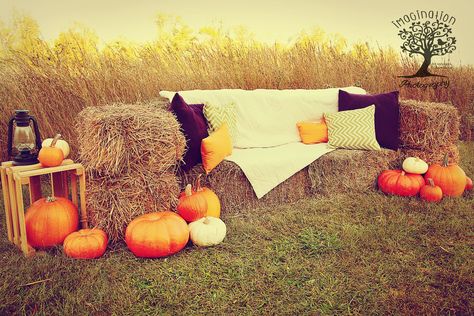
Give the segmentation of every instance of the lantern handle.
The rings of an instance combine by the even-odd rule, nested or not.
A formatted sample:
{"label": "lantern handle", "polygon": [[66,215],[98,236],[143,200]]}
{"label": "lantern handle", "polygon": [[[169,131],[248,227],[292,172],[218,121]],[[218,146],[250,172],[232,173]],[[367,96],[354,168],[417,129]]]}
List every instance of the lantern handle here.
{"label": "lantern handle", "polygon": [[7,137],[8,139],[7,148],[8,152],[8,156],[10,159],[12,155],[13,135],[13,122],[15,121],[15,117],[13,116],[12,116],[8,124],[8,133]]}
{"label": "lantern handle", "polygon": [[42,142],[39,130],[38,124],[34,116],[30,116],[30,119],[33,123],[34,130],[36,137],[36,145],[38,152],[42,147]]}

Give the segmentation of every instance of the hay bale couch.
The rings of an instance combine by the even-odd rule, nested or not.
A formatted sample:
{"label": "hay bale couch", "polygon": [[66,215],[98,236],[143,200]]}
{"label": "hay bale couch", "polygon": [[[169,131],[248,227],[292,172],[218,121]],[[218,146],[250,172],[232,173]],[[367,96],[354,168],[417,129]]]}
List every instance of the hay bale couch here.
{"label": "hay bale couch", "polygon": [[[333,193],[362,192],[375,187],[376,177],[382,170],[399,166],[406,156],[418,156],[430,163],[440,161],[446,152],[452,162],[458,162],[459,155],[456,143],[459,133],[459,117],[455,107],[445,104],[400,100],[397,112],[400,133],[398,149],[362,150],[330,148],[327,143],[308,145],[301,143],[296,125],[297,121],[318,121],[327,113],[338,112],[338,89],[304,90],[251,90],[226,89],[222,90],[196,90],[179,92],[181,102],[193,107],[194,115],[202,117],[214,116],[213,123],[226,121],[231,127],[233,152],[207,174],[199,160],[186,165],[178,163],[192,150],[189,132],[169,109],[176,92],[160,91],[161,99],[149,104],[119,105],[84,109],[79,116],[76,128],[80,145],[79,158],[88,172],[88,200],[92,225],[104,228],[112,241],[120,240],[128,222],[141,214],[175,207],[179,193],[187,183],[192,183],[199,174],[205,174],[201,181],[220,197],[223,212],[237,212],[244,209],[294,202],[305,197]],[[356,87],[340,88],[348,93],[367,94],[364,90]],[[210,131],[214,128],[209,124]]]}
{"label": "hay bale couch", "polygon": [[[459,135],[459,116],[456,108],[448,104],[421,102],[410,100],[399,100],[399,122],[400,138],[399,149],[395,150],[383,148],[379,151],[344,149],[338,149],[326,152],[327,144],[307,145],[301,144],[296,126],[296,121],[321,119],[324,112],[338,112],[338,89],[308,90],[225,90],[195,90],[178,92],[188,104],[202,104],[216,106],[228,106],[232,104],[236,113],[236,132],[244,135],[233,144],[237,149],[205,177],[205,185],[211,188],[220,198],[224,212],[233,212],[248,208],[261,207],[296,201],[305,197],[321,194],[353,192],[362,192],[375,187],[377,176],[382,170],[399,166],[406,156],[418,156],[429,163],[440,162],[444,154],[448,153],[451,162],[459,162],[459,153],[456,145]],[[292,146],[295,142],[303,146],[323,146],[323,150],[310,153],[311,159],[289,177],[280,182],[269,191],[262,194],[256,193],[256,184],[249,181],[249,169],[253,167],[264,168],[266,164],[277,162],[269,167],[270,171],[265,177],[272,178],[279,168],[284,168],[289,164],[293,164],[296,157],[300,152]],[[289,151],[275,151],[276,160],[266,161],[267,156],[256,153],[250,168],[234,157],[237,152],[239,156],[245,156],[242,152],[275,150],[275,145],[282,147],[289,146]],[[189,170],[180,172],[181,184],[191,183],[196,176],[205,172],[200,163]],[[173,99],[175,92],[161,91],[160,95],[165,98],[168,104]],[[349,93],[366,94],[365,90],[355,87],[342,88]],[[261,138],[270,137],[270,141],[262,144]],[[258,132],[264,136],[253,136]],[[278,180],[271,179],[272,184]],[[262,146],[267,148],[253,148]]]}

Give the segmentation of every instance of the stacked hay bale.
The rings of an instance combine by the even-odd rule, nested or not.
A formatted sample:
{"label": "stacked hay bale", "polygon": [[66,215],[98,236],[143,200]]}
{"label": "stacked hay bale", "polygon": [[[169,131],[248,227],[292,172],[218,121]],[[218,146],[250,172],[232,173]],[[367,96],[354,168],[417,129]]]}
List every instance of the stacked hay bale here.
{"label": "stacked hay bale", "polygon": [[171,209],[176,206],[179,187],[175,174],[177,163],[182,157],[185,147],[185,139],[175,118],[170,112],[153,104],[136,104],[132,105],[116,104],[108,106],[85,108],[78,116],[76,126],[79,148],[79,160],[85,167],[87,174],[87,202],[90,224],[105,230],[112,242],[122,239],[127,224],[138,215],[150,212]]}
{"label": "stacked hay bale", "polygon": [[400,106],[401,156],[401,160],[409,156],[416,156],[428,162],[429,164],[441,162],[445,154],[448,154],[450,162],[459,162],[459,152],[456,143],[458,141],[460,133],[460,120],[457,109],[453,106],[448,104],[416,101],[414,100],[400,100]]}

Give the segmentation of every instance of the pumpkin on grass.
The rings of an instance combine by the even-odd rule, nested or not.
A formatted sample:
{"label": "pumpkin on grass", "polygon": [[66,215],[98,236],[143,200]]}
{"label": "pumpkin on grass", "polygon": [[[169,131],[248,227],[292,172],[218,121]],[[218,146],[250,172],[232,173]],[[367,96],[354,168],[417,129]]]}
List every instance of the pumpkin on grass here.
{"label": "pumpkin on grass", "polygon": [[427,182],[427,184],[423,186],[420,190],[420,198],[427,201],[432,202],[436,202],[441,200],[443,196],[443,194],[442,190],[439,186],[435,185],[432,179],[428,177]]}
{"label": "pumpkin on grass", "polygon": [[471,178],[467,177],[466,178],[466,182],[465,191],[471,191],[473,188],[473,182]]}
{"label": "pumpkin on grass", "polygon": [[423,174],[427,171],[429,166],[426,162],[421,159],[417,157],[407,157],[403,162],[402,167],[405,172],[415,174]]}
{"label": "pumpkin on grass", "polygon": [[444,196],[458,197],[462,195],[466,187],[466,176],[464,171],[455,163],[451,164],[448,163],[448,156],[449,155],[445,154],[442,164],[432,164],[425,175],[425,179],[431,178],[436,185],[440,187],[442,191]]}
{"label": "pumpkin on grass", "polygon": [[378,180],[378,186],[384,193],[402,196],[416,196],[425,182],[422,176],[418,174],[412,174],[406,173],[402,170],[385,170],[379,175]]}
{"label": "pumpkin on grass", "polygon": [[44,248],[62,244],[65,238],[70,234],[78,229],[79,219],[77,207],[68,199],[60,197],[49,197],[36,200],[27,210],[25,216],[25,221],[28,243],[33,247],[37,247]]}
{"label": "pumpkin on grass", "polygon": [[216,245],[222,242],[226,235],[226,226],[224,222],[219,218],[207,216],[189,224],[190,237],[193,243],[198,246],[203,246],[203,247]]}
{"label": "pumpkin on grass", "polygon": [[[195,182],[194,188],[192,188],[193,195],[194,194],[202,195],[206,200],[207,204],[207,209],[206,216],[210,216],[219,218],[221,211],[221,206],[220,201],[218,197],[210,188],[201,186],[201,174],[199,174]],[[185,196],[185,192],[181,192],[180,197]]]}
{"label": "pumpkin on grass", "polygon": [[177,208],[178,214],[188,222],[192,222],[202,217],[206,216],[208,205],[206,200],[204,196],[197,192],[193,192],[191,184],[188,184],[185,189],[184,195],[182,193],[179,199]]}
{"label": "pumpkin on grass", "polygon": [[60,134],[56,134],[49,147],[42,147],[38,154],[38,159],[42,165],[42,166],[47,167],[53,167],[61,165],[64,159],[64,154],[62,150],[60,148],[56,147],[56,143],[59,139],[61,136]]}
{"label": "pumpkin on grass", "polygon": [[107,247],[108,239],[107,235],[102,229],[82,229],[76,232],[69,234],[65,239],[63,243],[63,247],[65,254],[69,257],[80,259],[92,259],[101,257],[105,252]]}
{"label": "pumpkin on grass", "polygon": [[155,212],[142,215],[134,219],[127,227],[125,235],[125,240],[128,247],[135,256],[147,258],[156,258],[171,255],[178,252],[184,248],[189,239],[189,233],[188,226],[184,219],[174,212],[167,211]]}

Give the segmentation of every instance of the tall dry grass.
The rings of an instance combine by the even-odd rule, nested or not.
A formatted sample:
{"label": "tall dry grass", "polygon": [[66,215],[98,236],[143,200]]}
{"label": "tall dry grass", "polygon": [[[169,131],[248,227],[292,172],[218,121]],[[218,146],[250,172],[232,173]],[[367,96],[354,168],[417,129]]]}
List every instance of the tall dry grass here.
{"label": "tall dry grass", "polygon": [[[149,100],[157,97],[160,90],[239,88],[245,89],[268,88],[276,89],[299,88],[317,88],[359,85],[371,93],[375,93],[397,90],[402,79],[397,76],[415,73],[419,64],[410,58],[403,58],[393,49],[372,48],[367,44],[347,45],[344,39],[336,36],[328,36],[319,30],[312,33],[300,34],[293,43],[286,45],[278,44],[270,45],[259,42],[241,30],[233,32],[211,27],[195,31],[174,20],[158,19],[157,40],[141,45],[119,40],[101,46],[94,32],[83,27],[75,27],[59,35],[54,42],[42,41],[37,24],[32,19],[23,16],[15,18],[15,23],[8,28],[0,23],[0,106],[2,115],[0,122],[0,145],[2,159],[6,159],[6,132],[8,119],[15,109],[27,108],[38,118],[43,136],[50,136],[59,131],[75,146],[73,123],[78,112],[86,106],[94,106],[117,102],[132,102]],[[437,73],[447,76],[450,82],[449,88],[423,89],[401,88],[401,97],[420,100],[451,102],[457,107],[462,115],[462,136],[469,140],[473,126],[474,101],[474,68],[466,66],[459,66],[451,69],[437,69]],[[439,81],[438,76],[423,81]]]}

